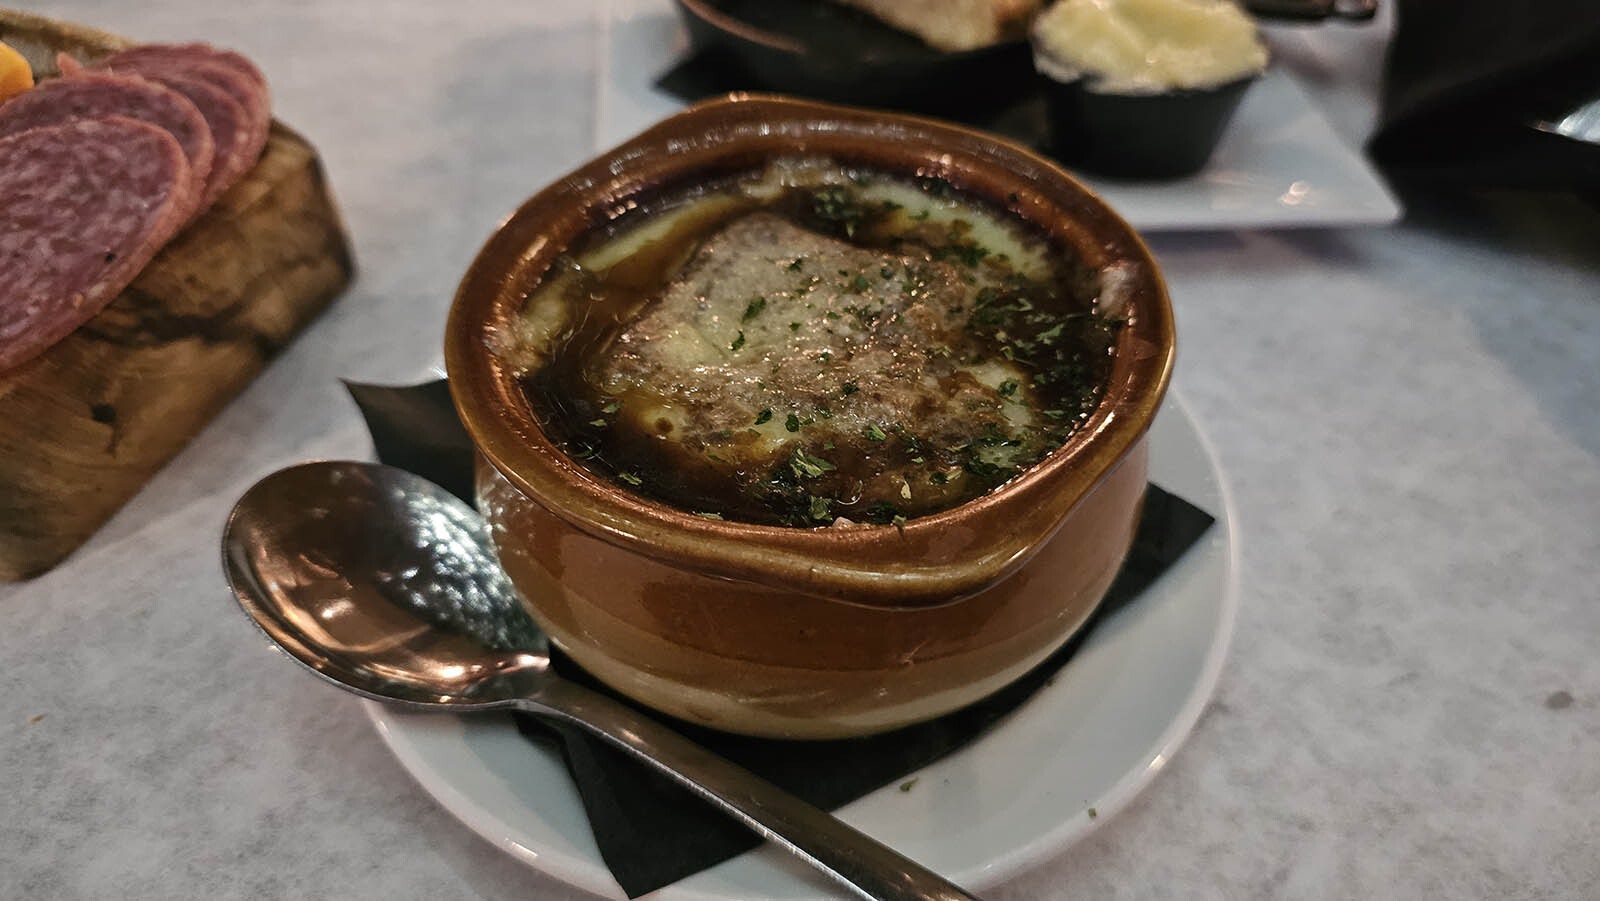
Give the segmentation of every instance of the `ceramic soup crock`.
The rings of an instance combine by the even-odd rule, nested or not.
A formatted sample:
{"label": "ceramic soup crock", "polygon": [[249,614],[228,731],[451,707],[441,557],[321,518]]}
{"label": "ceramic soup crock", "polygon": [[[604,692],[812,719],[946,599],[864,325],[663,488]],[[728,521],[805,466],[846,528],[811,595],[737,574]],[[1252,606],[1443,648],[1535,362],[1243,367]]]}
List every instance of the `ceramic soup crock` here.
{"label": "ceramic soup crock", "polygon": [[[502,561],[538,623],[570,657],[615,690],[674,717],[732,732],[771,737],[828,738],[874,733],[940,715],[989,695],[1035,666],[1080,628],[1102,598],[1131,544],[1147,479],[1147,433],[1167,387],[1175,348],[1171,308],[1158,268],[1136,233],[1105,204],[1056,165],[1019,146],[979,132],[928,120],[777,97],[737,95],[693,106],[554,183],[521,206],[492,236],[463,279],[447,324],[445,359],[456,407],[479,453],[478,493]],[[761,166],[779,155],[817,157],[904,177],[932,176],[1027,221],[1092,266],[1120,268],[1124,315],[1104,399],[1088,421],[1055,453],[992,493],[958,507],[894,526],[791,528],[706,519],[642,498],[571,460],[548,439],[519,385],[517,370],[495,350],[534,286],[582,236],[658,196]]]}

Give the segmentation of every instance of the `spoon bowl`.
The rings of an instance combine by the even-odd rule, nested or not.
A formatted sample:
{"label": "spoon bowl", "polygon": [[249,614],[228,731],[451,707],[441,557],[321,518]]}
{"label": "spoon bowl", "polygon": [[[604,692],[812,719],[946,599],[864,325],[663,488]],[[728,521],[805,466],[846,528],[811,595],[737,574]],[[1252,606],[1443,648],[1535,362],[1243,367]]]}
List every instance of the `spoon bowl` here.
{"label": "spoon bowl", "polygon": [[238,502],[226,526],[223,544],[226,575],[244,611],[287,653],[326,679],[370,698],[421,705],[500,706],[531,692],[549,665],[548,642],[525,612],[491,551],[483,521],[445,490],[401,469],[360,463],[319,461],[282,470],[261,480]]}
{"label": "spoon bowl", "polygon": [[482,519],[454,496],[416,475],[380,464],[326,461],[290,466],[261,480],[241,497],[227,520],[222,540],[223,570],[242,609],[276,645],[321,677],[361,696],[411,707],[461,713],[485,710],[518,711],[577,725],[656,770],[829,875],[864,898],[892,901],[969,899],[973,897],[941,877],[827,814],[682,737],[659,723],[610,698],[561,678],[550,669],[548,645],[497,562]]}

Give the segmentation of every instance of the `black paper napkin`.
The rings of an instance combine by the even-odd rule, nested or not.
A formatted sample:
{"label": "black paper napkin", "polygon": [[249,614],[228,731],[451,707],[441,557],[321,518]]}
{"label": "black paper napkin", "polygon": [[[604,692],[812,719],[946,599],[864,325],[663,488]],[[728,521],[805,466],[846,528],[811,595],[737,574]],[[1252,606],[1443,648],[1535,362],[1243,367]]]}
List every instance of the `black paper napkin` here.
{"label": "black paper napkin", "polygon": [[1381,123],[1369,147],[1375,159],[1393,174],[1415,181],[1455,183],[1475,187],[1506,187],[1600,191],[1600,146],[1539,130],[1532,122],[1557,120],[1587,101],[1600,99],[1600,6],[1593,0],[1543,0],[1521,3],[1498,0],[1396,0],[1396,28],[1386,63]]}
{"label": "black paper napkin", "polygon": [[[1094,617],[1062,649],[1021,679],[984,700],[933,721],[866,738],[823,741],[785,741],[734,736],[644,711],[695,741],[823,809],[834,809],[881,787],[912,778],[913,773],[976,739],[1053,679],[1102,618],[1133,601],[1196,542],[1215,521],[1211,515],[1155,485],[1149,485],[1132,551]],[[759,837],[681,788],[577,728],[559,727],[530,716],[517,716],[519,730],[535,744],[559,746],[579,792],[604,861],[629,898],[645,894],[758,846]],[[410,387],[391,387],[346,383],[368,424],[379,459],[424,476],[471,502],[473,450],[456,416],[443,380]],[[612,692],[555,650],[552,655],[559,673],[642,709]]]}

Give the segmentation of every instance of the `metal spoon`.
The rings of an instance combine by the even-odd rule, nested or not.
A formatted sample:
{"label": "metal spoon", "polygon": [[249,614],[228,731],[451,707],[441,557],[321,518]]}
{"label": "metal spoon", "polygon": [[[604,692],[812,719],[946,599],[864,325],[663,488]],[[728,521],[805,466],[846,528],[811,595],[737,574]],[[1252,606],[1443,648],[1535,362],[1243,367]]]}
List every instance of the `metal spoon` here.
{"label": "metal spoon", "polygon": [[546,639],[528,616],[496,559],[482,519],[461,501],[424,479],[393,467],[359,462],[313,462],[284,469],[258,482],[236,503],[223,533],[222,552],[227,579],[244,611],[286,652],[328,680],[367,698],[447,712],[521,711],[577,725],[645,763],[871,900],[973,899],[960,888],[831,816],[601,694],[563,679],[551,671]]}

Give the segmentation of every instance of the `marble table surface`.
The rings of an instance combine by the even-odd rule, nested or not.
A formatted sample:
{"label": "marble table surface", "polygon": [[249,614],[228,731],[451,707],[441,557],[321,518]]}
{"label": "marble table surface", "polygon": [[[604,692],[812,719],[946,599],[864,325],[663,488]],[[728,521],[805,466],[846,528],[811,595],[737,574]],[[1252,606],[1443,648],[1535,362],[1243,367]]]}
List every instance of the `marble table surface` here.
{"label": "marble table surface", "polygon": [[[1171,284],[1182,342],[1175,386],[1212,440],[1237,504],[1241,612],[1220,687],[1187,744],[1139,799],[1071,849],[985,893],[1003,901],[1061,898],[1594,898],[1600,879],[1600,213],[1567,197],[1464,196],[1412,198],[1395,227],[1154,234],[1150,240]],[[64,566],[31,582],[0,587],[0,898],[577,898],[586,896],[498,852],[439,808],[390,757],[354,698],[324,689],[271,653],[233,608],[219,571],[215,542],[227,507],[255,478],[298,459],[371,453],[338,379],[405,383],[437,363],[440,326],[457,278],[495,223],[526,196],[594,153],[602,114],[595,107],[610,5],[603,0],[214,3],[197,0],[23,0],[28,8],[150,40],[210,40],[249,52],[272,78],[279,115],[317,143],[350,228],[361,270],[355,286]],[[1344,135],[1357,143],[1369,126],[1388,21],[1365,28],[1325,28],[1285,37],[1279,64],[1293,68]]]}

